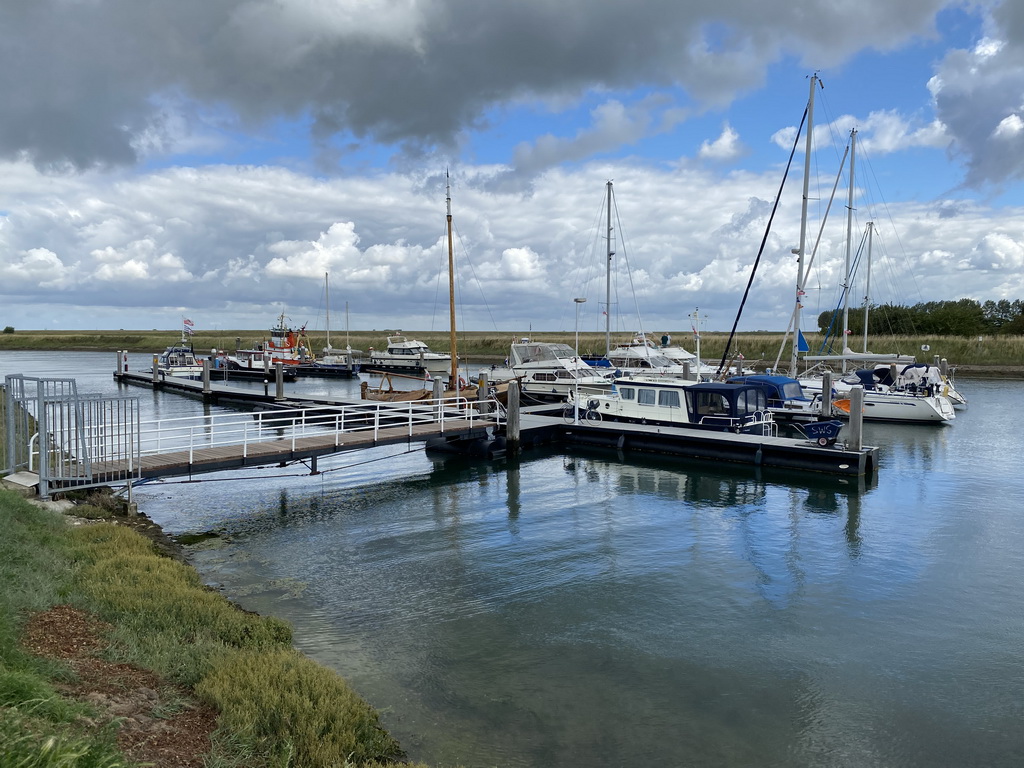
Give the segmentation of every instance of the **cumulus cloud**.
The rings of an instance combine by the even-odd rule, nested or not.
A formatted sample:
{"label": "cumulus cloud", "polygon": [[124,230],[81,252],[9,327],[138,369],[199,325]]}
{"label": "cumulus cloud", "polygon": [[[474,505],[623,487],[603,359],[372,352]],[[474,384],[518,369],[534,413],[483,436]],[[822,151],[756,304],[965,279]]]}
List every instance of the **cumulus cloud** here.
{"label": "cumulus cloud", "polygon": [[966,166],[965,185],[978,187],[986,184],[1003,185],[1024,179],[1024,133],[1020,116],[1024,111],[1021,99],[1024,88],[1024,24],[1019,3],[1003,2],[993,5],[989,19],[989,34],[969,49],[959,49],[949,52],[938,66],[929,84],[938,118],[945,126],[954,143],[955,150]]}
{"label": "cumulus cloud", "polygon": [[735,159],[742,155],[743,149],[738,133],[726,122],[719,137],[713,141],[705,140],[699,149],[698,156],[702,159],[718,162],[727,162]]}
{"label": "cumulus cloud", "polygon": [[[894,6],[887,0],[867,0],[858,4],[818,4],[810,14],[802,3],[771,5],[750,0],[716,2],[713,16],[700,5],[664,1],[629,6],[615,0],[566,0],[526,3],[515,0],[338,0],[221,0],[67,2],[62,0],[7,3],[0,28],[0,96],[6,115],[0,131],[0,157],[26,156],[46,168],[112,166],[137,163],[143,153],[181,150],[281,119],[308,126],[313,141],[371,141],[410,148],[454,148],[465,128],[487,122],[489,111],[511,103],[575,104],[587,93],[643,87],[655,92],[679,88],[702,107],[720,106],[762,84],[769,65],[796,49],[803,52],[809,67],[840,64],[866,44],[885,51],[932,31],[935,13],[950,0],[915,0]],[[599,119],[593,140],[628,139],[638,131],[663,130],[663,126],[612,113]],[[522,159],[539,163],[552,148],[542,141]],[[614,45],[596,44],[613,36]]]}

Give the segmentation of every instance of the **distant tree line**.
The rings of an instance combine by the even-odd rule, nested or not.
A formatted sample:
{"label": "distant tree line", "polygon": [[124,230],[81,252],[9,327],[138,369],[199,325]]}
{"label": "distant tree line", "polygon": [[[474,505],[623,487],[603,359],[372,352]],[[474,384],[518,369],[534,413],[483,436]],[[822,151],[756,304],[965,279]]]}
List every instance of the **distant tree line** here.
{"label": "distant tree line", "polygon": [[[1024,300],[977,301],[965,298],[957,301],[934,301],[905,306],[891,304],[871,305],[868,314],[868,335],[942,335],[967,337],[978,335],[1024,335]],[[842,334],[842,310],[822,312],[818,317],[819,331],[836,335]],[[863,335],[865,311],[863,307],[849,308],[849,327],[853,335]]]}

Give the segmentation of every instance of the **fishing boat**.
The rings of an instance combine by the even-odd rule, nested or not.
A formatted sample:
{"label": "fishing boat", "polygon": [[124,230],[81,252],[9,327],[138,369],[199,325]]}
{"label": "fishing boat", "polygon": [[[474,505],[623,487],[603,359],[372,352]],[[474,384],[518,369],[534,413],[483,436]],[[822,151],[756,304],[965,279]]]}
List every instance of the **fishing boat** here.
{"label": "fishing boat", "polygon": [[578,401],[573,398],[563,411],[566,420],[590,422],[606,420],[696,428],[706,430],[767,435],[776,435],[777,427],[763,391],[759,387],[748,384],[712,382],[702,383],[657,376],[627,376],[616,379],[614,389],[604,393],[581,395]]}
{"label": "fishing boat", "polygon": [[288,366],[295,366],[315,362],[315,356],[312,351],[305,330],[305,324],[297,330],[287,327],[285,314],[281,313],[276,325],[270,329],[270,337],[259,342],[249,349],[235,349],[234,358],[240,368],[264,368],[271,367],[278,363]]}

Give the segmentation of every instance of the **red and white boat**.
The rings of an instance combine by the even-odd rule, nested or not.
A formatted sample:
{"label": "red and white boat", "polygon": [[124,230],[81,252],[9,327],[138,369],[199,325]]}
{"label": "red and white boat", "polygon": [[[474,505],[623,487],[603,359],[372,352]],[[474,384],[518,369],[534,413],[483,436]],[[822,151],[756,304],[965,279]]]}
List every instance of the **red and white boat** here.
{"label": "red and white boat", "polygon": [[276,327],[270,328],[270,338],[256,343],[251,349],[239,349],[235,351],[234,359],[241,368],[261,368],[281,363],[286,366],[293,366],[313,363],[315,358],[306,335],[304,325],[297,330],[288,327],[285,322],[285,314],[280,314]]}

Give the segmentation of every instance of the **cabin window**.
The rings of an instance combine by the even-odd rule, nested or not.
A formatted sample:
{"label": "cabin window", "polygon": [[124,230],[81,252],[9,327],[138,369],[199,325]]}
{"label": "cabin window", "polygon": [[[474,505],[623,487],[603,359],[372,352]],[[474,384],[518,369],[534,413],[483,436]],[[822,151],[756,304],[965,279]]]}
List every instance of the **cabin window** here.
{"label": "cabin window", "polygon": [[696,411],[699,416],[729,416],[729,407],[728,402],[723,394],[716,392],[698,392],[696,399]]}
{"label": "cabin window", "polygon": [[619,390],[621,399],[630,401],[635,400],[635,390],[630,387],[620,387]]}
{"label": "cabin window", "polygon": [[672,390],[661,390],[658,395],[658,402],[659,406],[665,407],[680,408],[680,403],[679,392]]}
{"label": "cabin window", "polygon": [[656,392],[652,389],[639,389],[637,400],[639,405],[655,405],[656,401]]}
{"label": "cabin window", "polygon": [[556,381],[556,375],[551,373],[545,372],[536,372],[534,375],[534,381],[542,381],[551,382]]}
{"label": "cabin window", "polygon": [[786,382],[782,388],[782,394],[784,399],[799,399],[804,397],[804,395],[801,384],[797,381],[790,382]]}
{"label": "cabin window", "polygon": [[575,378],[572,371],[564,369],[559,369],[556,373],[557,378],[567,379],[571,379]]}

